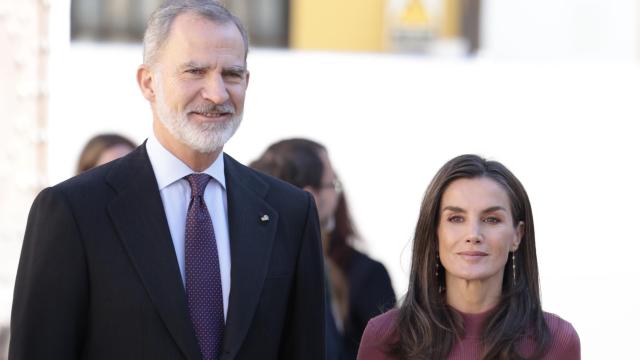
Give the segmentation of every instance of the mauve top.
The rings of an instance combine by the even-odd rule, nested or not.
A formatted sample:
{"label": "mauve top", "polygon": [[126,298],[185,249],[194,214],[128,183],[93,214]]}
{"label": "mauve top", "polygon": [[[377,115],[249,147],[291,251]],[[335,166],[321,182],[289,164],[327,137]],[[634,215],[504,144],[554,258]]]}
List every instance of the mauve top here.
{"label": "mauve top", "polygon": [[[393,329],[398,313],[398,309],[393,309],[370,320],[365,330],[360,346],[357,360],[397,360],[386,354],[390,341],[395,337]],[[551,338],[548,350],[543,359],[550,360],[580,360],[580,341],[577,333],[570,323],[553,314],[544,312],[544,317],[550,330]],[[447,359],[454,360],[482,359],[482,345],[480,341],[480,335],[483,323],[489,315],[491,311],[478,314],[467,314],[459,312],[462,316],[464,321],[465,334],[461,341],[455,344]],[[535,345],[534,339],[525,336],[519,345],[519,349],[523,355],[531,354]]]}

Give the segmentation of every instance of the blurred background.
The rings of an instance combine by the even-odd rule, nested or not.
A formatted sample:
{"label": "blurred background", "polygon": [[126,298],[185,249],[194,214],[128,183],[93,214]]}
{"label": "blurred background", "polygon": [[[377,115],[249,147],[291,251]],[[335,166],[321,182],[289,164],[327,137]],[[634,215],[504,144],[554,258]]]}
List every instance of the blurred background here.
{"label": "blurred background", "polygon": [[[640,0],[227,0],[226,5],[246,23],[252,44],[248,59],[251,76],[243,124],[224,150],[245,164],[254,159],[272,142],[288,137],[308,137],[326,145],[344,187],[361,237],[357,246],[387,266],[397,294],[406,292],[412,237],[422,195],[437,169],[447,160],[462,153],[475,153],[503,162],[519,177],[529,192],[534,211],[544,308],[570,321],[581,335],[583,359],[630,358],[637,352],[635,344],[640,314],[639,268],[640,236],[635,224],[640,200],[639,146],[637,124],[640,117]],[[14,278],[29,207],[37,191],[73,176],[78,155],[88,139],[97,133],[118,132],[140,143],[151,134],[151,113],[135,82],[135,70],[142,60],[140,43],[147,18],[161,0],[0,0],[0,195],[0,330],[0,360],[5,354]]]}

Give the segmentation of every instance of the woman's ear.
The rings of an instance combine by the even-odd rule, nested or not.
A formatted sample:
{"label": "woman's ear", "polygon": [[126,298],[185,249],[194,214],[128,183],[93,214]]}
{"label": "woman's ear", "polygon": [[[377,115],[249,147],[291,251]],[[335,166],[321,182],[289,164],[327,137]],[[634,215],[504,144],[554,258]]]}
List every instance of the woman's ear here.
{"label": "woman's ear", "polygon": [[516,227],[516,237],[512,245],[512,251],[516,251],[517,250],[525,232],[525,223],[521,220]]}

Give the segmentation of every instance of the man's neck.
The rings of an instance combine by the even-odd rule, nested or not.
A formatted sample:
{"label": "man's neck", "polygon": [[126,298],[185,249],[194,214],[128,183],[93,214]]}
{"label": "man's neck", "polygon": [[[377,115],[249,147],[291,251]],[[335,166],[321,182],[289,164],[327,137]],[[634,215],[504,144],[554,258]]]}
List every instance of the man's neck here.
{"label": "man's neck", "polygon": [[213,152],[205,153],[194,150],[185,144],[172,137],[165,128],[160,125],[158,121],[154,121],[153,128],[154,133],[158,141],[161,145],[195,172],[201,172],[209,168],[218,157],[222,151],[222,147]]}

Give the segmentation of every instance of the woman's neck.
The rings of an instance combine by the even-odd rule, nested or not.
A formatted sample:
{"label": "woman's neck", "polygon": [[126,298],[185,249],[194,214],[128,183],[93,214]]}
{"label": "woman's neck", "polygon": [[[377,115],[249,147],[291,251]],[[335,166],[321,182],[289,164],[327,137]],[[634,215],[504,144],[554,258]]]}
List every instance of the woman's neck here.
{"label": "woman's neck", "polygon": [[501,282],[486,280],[476,280],[470,281],[450,276],[446,276],[446,300],[449,305],[461,312],[472,314],[485,312],[495,307],[499,302],[501,294]]}

